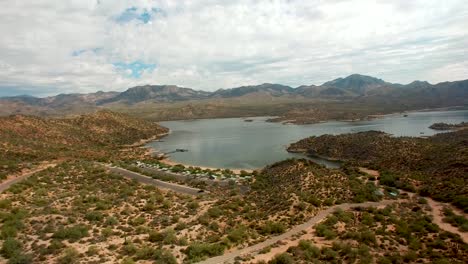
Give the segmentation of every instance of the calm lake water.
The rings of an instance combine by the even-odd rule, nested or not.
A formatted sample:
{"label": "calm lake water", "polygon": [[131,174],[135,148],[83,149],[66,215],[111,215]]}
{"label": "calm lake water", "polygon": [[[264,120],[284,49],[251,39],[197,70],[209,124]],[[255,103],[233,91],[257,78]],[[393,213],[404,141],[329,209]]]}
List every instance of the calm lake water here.
{"label": "calm lake water", "polygon": [[[305,157],[299,154],[292,154],[285,151],[288,145],[303,138],[314,135],[350,133],[373,130],[383,131],[398,136],[429,136],[441,132],[427,128],[435,122],[458,123],[468,120],[468,110],[454,111],[409,112],[407,118],[400,113],[369,121],[350,122],[332,121],[324,123],[305,125],[287,125],[265,122],[267,117],[248,118],[254,122],[245,122],[243,118],[211,119],[183,121],[173,121],[161,122],[162,125],[167,127],[172,131],[169,135],[163,138],[161,142],[152,142],[147,145],[163,153],[186,148],[189,152],[179,152],[168,154],[171,160],[189,165],[223,168],[237,168],[250,169],[263,167],[274,162],[294,157]],[[333,166],[334,164],[321,160],[322,164]]]}

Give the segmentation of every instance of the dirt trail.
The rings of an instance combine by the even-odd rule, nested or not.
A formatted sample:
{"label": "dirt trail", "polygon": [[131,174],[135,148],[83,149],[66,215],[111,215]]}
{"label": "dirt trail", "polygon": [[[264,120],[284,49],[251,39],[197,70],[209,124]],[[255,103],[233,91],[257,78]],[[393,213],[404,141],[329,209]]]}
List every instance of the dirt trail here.
{"label": "dirt trail", "polygon": [[[424,198],[428,201],[428,205],[431,207],[431,214],[433,218],[433,222],[438,225],[441,229],[445,230],[445,231],[460,235],[460,236],[464,242],[468,244],[468,233],[460,231],[457,227],[455,227],[450,224],[443,221],[444,216],[443,211],[444,207],[448,207],[451,208],[451,206],[450,205],[435,201],[434,200],[429,198]],[[466,218],[466,215],[463,216]],[[456,212],[455,209],[454,212]]]}
{"label": "dirt trail", "polygon": [[36,173],[44,170],[51,167],[55,167],[57,163],[48,163],[46,164],[42,164],[35,169],[27,172],[15,177],[8,177],[7,180],[3,181],[0,185],[0,193],[4,192],[7,189],[12,185],[19,182]]}
{"label": "dirt trail", "polygon": [[353,203],[349,203],[337,205],[331,207],[327,209],[321,211],[316,215],[303,224],[295,226],[288,231],[280,235],[273,237],[262,242],[242,249],[238,249],[223,255],[211,258],[198,263],[203,264],[213,264],[230,263],[234,262],[235,258],[238,257],[255,253],[261,250],[266,247],[271,246],[279,241],[285,240],[306,230],[312,227],[324,219],[330,214],[337,210],[337,209],[348,210],[354,207],[363,207],[382,206],[386,205],[391,204],[398,200],[387,200],[379,202]]}
{"label": "dirt trail", "polygon": [[[430,214],[433,218],[433,222],[439,226],[443,230],[456,234],[460,235],[460,236],[465,243],[468,243],[468,233],[460,231],[457,227],[455,227],[450,224],[443,221],[444,216],[443,211],[444,207],[447,207],[453,210],[456,214],[464,216],[467,219],[468,215],[462,212],[453,206],[445,203],[439,202],[427,197],[425,197],[431,209]],[[380,175],[379,171],[369,169],[365,168],[358,168],[363,172],[376,177],[379,177]],[[418,194],[399,190],[403,193],[407,193],[411,196],[414,196]]]}

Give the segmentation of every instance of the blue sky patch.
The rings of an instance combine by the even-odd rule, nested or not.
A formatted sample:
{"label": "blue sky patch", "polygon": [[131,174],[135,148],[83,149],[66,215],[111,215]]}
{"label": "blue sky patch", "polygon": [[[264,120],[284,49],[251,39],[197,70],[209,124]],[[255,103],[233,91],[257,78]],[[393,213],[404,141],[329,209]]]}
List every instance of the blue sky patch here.
{"label": "blue sky patch", "polygon": [[152,19],[153,14],[161,13],[163,12],[161,9],[153,8],[149,13],[146,9],[142,12],[135,7],[132,7],[127,9],[121,14],[116,18],[116,21],[120,23],[127,23],[133,20],[138,20],[146,24],[147,23]]}
{"label": "blue sky patch", "polygon": [[83,53],[87,51],[84,49],[80,49],[82,50],[76,50],[72,52],[72,56],[77,57],[75,56],[79,56]]}
{"label": "blue sky patch", "polygon": [[151,72],[156,68],[156,64],[147,64],[140,61],[135,61],[131,63],[125,63],[121,62],[113,63],[114,67],[116,67],[118,71],[123,72],[123,74],[129,77],[134,78],[140,78],[143,71],[147,71]]}

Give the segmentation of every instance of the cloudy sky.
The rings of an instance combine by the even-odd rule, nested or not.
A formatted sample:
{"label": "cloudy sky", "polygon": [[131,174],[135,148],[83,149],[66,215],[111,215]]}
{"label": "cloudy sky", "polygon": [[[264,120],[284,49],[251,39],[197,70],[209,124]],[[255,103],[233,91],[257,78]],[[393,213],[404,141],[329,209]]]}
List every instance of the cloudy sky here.
{"label": "cloudy sky", "polygon": [[5,0],[0,11],[0,96],[22,94],[44,96],[60,93],[122,90],[139,84],[172,84],[199,89],[208,90],[269,82],[296,86],[304,84],[319,84],[335,78],[357,73],[375,76],[391,82],[408,83],[415,79],[435,82],[468,79],[468,6],[465,0],[373,0],[331,0],[285,1],[167,0],[33,0]]}

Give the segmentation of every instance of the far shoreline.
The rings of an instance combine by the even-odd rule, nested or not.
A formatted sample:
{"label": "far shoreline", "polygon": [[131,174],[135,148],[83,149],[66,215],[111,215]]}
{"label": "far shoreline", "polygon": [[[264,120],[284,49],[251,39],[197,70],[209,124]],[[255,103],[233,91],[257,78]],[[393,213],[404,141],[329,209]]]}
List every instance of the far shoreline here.
{"label": "far shoreline", "polygon": [[441,111],[461,111],[468,110],[468,106],[458,105],[460,106],[454,106],[431,108],[427,108],[406,110],[398,111],[382,114],[370,114],[363,118],[355,119],[331,119],[321,120],[314,122],[308,123],[294,122],[294,119],[281,121],[267,121],[270,119],[279,118],[282,116],[258,115],[235,116],[223,117],[218,117],[182,119],[175,119],[155,120],[154,122],[160,123],[163,122],[191,122],[205,120],[230,119],[244,119],[261,118],[265,118],[264,122],[279,123],[285,125],[308,125],[324,123],[329,122],[356,122],[367,121],[384,118],[390,116],[398,115],[402,115],[410,113],[424,112]]}
{"label": "far shoreline", "polygon": [[[147,145],[152,142],[156,142],[171,134],[173,131],[166,127],[169,130],[165,133],[157,135],[142,141],[137,145],[148,150],[148,154],[154,157],[159,153],[164,155],[162,159],[159,159],[160,162],[170,166],[181,165],[185,167],[198,167],[202,169],[215,170],[230,170],[237,174],[243,171],[250,173],[261,170],[265,167],[251,169],[235,168],[215,167],[199,165],[190,164],[173,160],[156,148]],[[410,113],[419,113],[442,111],[464,111],[468,109],[463,106],[456,106],[454,107],[432,108],[414,110],[378,115],[373,115],[371,119],[379,119],[391,116],[403,115]],[[190,119],[184,120],[180,120],[160,121],[163,122],[182,122],[186,121],[188,122],[202,120],[225,119],[236,119],[257,118],[256,122],[269,122],[266,120],[272,116],[255,116],[253,117],[238,117],[216,118]],[[325,120],[318,123],[335,122],[350,122],[348,123],[364,121],[366,120]],[[313,158],[318,158],[333,162],[340,161],[324,157],[312,157]],[[306,153],[293,151],[284,150],[287,152],[300,154],[309,157]],[[313,125],[311,124],[293,124],[300,126]]]}

